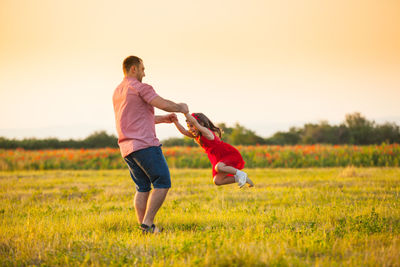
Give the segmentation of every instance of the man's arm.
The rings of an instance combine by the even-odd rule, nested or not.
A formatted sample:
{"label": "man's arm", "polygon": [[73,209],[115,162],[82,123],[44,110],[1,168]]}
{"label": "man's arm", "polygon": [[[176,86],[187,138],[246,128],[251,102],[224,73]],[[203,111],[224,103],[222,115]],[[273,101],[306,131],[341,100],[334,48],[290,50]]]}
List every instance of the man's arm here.
{"label": "man's arm", "polygon": [[163,98],[159,96],[157,96],[150,102],[150,106],[151,105],[162,110],[169,112],[174,112],[187,113],[189,112],[188,107],[185,103],[176,103],[169,100]]}

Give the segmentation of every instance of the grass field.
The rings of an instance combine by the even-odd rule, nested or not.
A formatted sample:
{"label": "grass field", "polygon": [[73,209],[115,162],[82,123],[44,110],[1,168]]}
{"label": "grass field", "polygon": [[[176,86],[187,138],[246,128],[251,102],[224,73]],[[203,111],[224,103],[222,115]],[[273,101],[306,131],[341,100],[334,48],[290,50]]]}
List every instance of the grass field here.
{"label": "grass field", "polygon": [[0,266],[26,265],[61,266],[93,265],[162,266],[310,266],[400,266],[400,168],[322,168],[318,169],[248,169],[249,176],[257,183],[255,188],[238,189],[235,185],[217,187],[211,183],[210,170],[186,169],[172,169],[173,187],[157,217],[157,223],[166,230],[159,235],[142,235],[138,228],[133,207],[134,185],[130,178],[127,170],[81,171],[32,171],[0,172]]}

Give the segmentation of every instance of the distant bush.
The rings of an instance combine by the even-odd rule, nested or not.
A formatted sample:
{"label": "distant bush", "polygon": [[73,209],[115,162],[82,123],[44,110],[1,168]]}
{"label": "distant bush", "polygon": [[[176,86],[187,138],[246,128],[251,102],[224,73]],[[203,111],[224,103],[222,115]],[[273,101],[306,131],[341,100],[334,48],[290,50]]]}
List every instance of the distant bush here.
{"label": "distant bush", "polygon": [[171,147],[176,146],[191,146],[189,147],[197,146],[193,139],[186,137],[182,137],[184,138],[169,138],[162,141],[163,146]]}
{"label": "distant bush", "polygon": [[104,131],[98,131],[100,132],[95,132],[86,138],[82,140],[75,140],[71,139],[67,140],[61,140],[54,138],[41,139],[31,138],[21,140],[11,139],[7,139],[3,137],[0,137],[0,148],[7,149],[13,149],[20,148],[28,150],[51,149],[56,149],[71,148],[75,149],[86,148],[118,148],[118,141],[117,137],[113,135],[109,135]]}
{"label": "distant bush", "polygon": [[[342,144],[363,145],[380,144],[384,143],[389,144],[400,143],[400,127],[394,123],[386,123],[379,125],[372,121],[369,121],[359,113],[347,114],[344,122],[339,125],[329,125],[326,121],[322,121],[318,124],[307,123],[301,128],[292,127],[286,132],[280,131],[268,138],[264,138],[259,136],[253,131],[237,123],[232,127],[227,127],[224,122],[217,125],[223,130],[222,140],[233,145],[288,145],[327,144],[338,145]],[[104,131],[100,131],[94,133],[82,140],[59,140],[55,138],[41,139],[35,139],[35,138],[19,140],[11,139],[0,137],[0,148],[7,149],[12,149],[21,148],[29,150],[41,149],[84,148],[118,148],[117,137],[113,135],[109,135]],[[171,138],[161,141],[165,147],[180,146],[198,146],[191,138],[184,137],[182,138]]]}

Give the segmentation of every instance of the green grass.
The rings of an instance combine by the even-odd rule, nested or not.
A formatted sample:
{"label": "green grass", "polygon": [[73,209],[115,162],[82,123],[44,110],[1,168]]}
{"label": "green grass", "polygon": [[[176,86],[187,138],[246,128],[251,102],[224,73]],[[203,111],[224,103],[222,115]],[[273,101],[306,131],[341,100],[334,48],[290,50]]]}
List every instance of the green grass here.
{"label": "green grass", "polygon": [[0,266],[36,265],[51,266],[103,265],[126,266],[184,266],[310,266],[400,266],[400,168],[333,168],[329,169],[248,169],[249,176],[256,182],[256,188],[239,190],[235,185],[217,187],[211,183],[211,170],[183,169],[172,169],[173,186],[157,216],[157,223],[166,229],[163,233],[156,235],[142,235],[139,230],[133,206],[134,185],[127,170],[91,171],[34,171],[0,172]]}

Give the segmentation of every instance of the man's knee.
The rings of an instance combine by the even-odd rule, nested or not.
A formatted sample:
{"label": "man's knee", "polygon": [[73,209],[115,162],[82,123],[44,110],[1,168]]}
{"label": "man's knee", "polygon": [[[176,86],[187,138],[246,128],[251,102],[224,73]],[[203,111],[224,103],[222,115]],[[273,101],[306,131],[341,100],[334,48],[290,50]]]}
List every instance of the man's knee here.
{"label": "man's knee", "polygon": [[170,187],[168,188],[160,187],[162,188],[158,187],[160,188],[154,188],[153,192],[154,191],[165,192],[167,193],[169,191]]}

